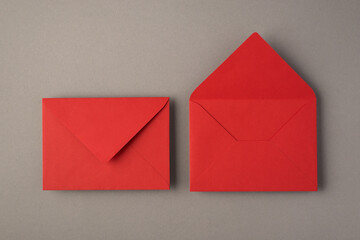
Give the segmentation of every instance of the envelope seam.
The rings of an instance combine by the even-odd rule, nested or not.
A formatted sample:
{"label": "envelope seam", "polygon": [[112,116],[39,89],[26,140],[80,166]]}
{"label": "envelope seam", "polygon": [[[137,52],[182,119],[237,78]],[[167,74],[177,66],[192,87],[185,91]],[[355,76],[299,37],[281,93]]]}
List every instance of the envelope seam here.
{"label": "envelope seam", "polygon": [[304,104],[300,106],[298,110],[281,126],[280,127],[267,141],[271,141],[286,125],[302,110],[305,106],[309,104],[310,103],[304,103]]}
{"label": "envelope seam", "polygon": [[166,184],[169,188],[170,185],[158,170],[152,165],[150,161],[149,161],[139,152],[132,146],[129,146],[136,154],[152,168],[153,168],[156,173],[157,173]]}
{"label": "envelope seam", "polygon": [[[272,145],[277,148],[279,152],[285,156],[287,160],[291,162],[295,168],[299,170],[299,173],[301,169],[300,168],[291,158],[286,155],[288,154],[285,154],[281,148],[276,144],[272,142],[271,141],[271,145]],[[311,185],[314,184],[306,178],[305,178],[307,182]]]}
{"label": "envelope seam", "polygon": [[213,160],[208,167],[203,170],[192,182],[191,180],[192,184],[191,185],[195,183],[193,182],[196,182],[199,178],[205,174],[205,172],[209,171],[209,169],[210,169],[217,163],[217,159],[221,157],[226,154],[228,150],[229,151],[234,144],[236,144],[236,142],[231,143],[233,144],[228,145],[226,150],[222,152],[221,156]]}
{"label": "envelope seam", "polygon": [[198,105],[210,116],[230,135],[235,141],[238,141],[236,137],[229,132],[217,119],[208,111],[199,103],[194,101],[190,101]]}
{"label": "envelope seam", "polygon": [[63,126],[64,126],[66,130],[80,142],[89,152],[92,155],[97,159],[99,160],[99,159],[89,147],[82,141],[81,140],[74,132],[70,130],[70,129],[67,125],[67,124],[62,121],[58,119],[57,115],[50,109],[52,108],[47,107],[48,111],[53,115],[57,122],[58,122]]}

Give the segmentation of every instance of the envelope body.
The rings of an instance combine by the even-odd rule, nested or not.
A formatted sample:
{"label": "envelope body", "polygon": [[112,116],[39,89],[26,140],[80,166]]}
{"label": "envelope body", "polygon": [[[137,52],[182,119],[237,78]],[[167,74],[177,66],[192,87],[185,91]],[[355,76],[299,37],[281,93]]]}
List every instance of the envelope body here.
{"label": "envelope body", "polygon": [[169,98],[155,97],[157,98],[51,98],[43,99],[43,190],[164,190],[169,189]]}
{"label": "envelope body", "polygon": [[190,191],[317,191],[317,161],[316,98],[313,91],[296,73],[258,34],[254,33],[191,94],[190,103]]}

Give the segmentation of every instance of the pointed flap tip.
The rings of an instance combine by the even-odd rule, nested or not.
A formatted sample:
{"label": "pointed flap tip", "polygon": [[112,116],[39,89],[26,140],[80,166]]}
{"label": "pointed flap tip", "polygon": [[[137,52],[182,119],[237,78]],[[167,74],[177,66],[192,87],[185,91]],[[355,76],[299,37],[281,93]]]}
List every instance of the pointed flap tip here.
{"label": "pointed flap tip", "polygon": [[253,32],[248,39],[255,38],[261,38],[262,40],[262,38],[258,32]]}

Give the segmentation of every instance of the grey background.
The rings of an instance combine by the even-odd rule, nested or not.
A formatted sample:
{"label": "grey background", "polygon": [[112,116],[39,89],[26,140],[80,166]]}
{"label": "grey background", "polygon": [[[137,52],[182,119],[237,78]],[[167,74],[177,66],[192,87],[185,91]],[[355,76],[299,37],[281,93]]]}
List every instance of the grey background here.
{"label": "grey background", "polygon": [[[2,1],[0,3],[0,188],[0,239],[243,239],[360,239],[360,148],[359,144],[360,66],[360,1],[151,1]],[[319,192],[225,193],[189,193],[188,98],[193,90],[254,31],[259,32],[270,44],[308,83],[316,92],[319,103]],[[42,152],[41,97],[119,97],[124,96],[171,96],[171,191],[42,191]]]}

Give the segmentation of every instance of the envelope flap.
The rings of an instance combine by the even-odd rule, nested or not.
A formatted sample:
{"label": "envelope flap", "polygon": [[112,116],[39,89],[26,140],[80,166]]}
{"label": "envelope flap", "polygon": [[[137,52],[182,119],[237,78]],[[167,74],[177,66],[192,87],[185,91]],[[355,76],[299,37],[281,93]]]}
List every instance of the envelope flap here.
{"label": "envelope flap", "polygon": [[190,101],[196,102],[200,105],[214,118],[237,140],[268,140],[305,104],[316,99],[314,92],[288,64],[261,38],[259,34],[254,33],[222,64],[201,84],[197,88],[190,97]]}
{"label": "envelope flap", "polygon": [[288,64],[261,38],[259,34],[254,33],[232,54],[192,93],[190,100],[205,99],[274,99],[315,98],[314,92]]}
{"label": "envelope flap", "polygon": [[82,142],[100,161],[108,161],[112,159],[114,155],[118,152],[167,104],[168,98],[155,97],[153,98],[65,98],[43,99],[44,106]]}

